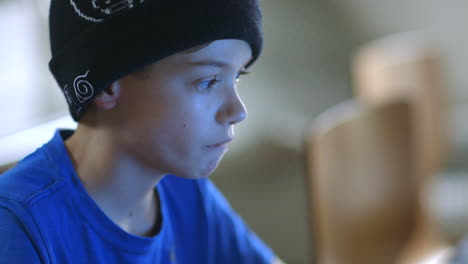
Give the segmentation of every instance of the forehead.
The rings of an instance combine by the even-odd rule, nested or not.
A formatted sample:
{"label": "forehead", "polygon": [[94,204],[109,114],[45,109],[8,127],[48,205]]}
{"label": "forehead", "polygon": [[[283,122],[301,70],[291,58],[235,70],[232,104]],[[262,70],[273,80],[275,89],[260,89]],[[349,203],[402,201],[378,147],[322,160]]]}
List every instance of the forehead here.
{"label": "forehead", "polygon": [[215,57],[219,59],[225,59],[229,61],[236,62],[240,62],[250,60],[252,56],[252,52],[250,46],[247,42],[240,40],[231,39],[229,40],[220,40],[214,41],[208,45],[194,51],[190,52],[181,52],[176,55],[182,58],[190,60],[191,59],[200,59],[208,57]]}
{"label": "forehead", "polygon": [[189,69],[193,67],[216,67],[226,69],[235,69],[236,71],[244,67],[252,58],[252,51],[250,45],[245,41],[231,39],[233,40],[220,40],[214,41],[206,45],[202,45],[200,48],[196,47],[175,54],[167,57],[152,64],[138,72],[136,74],[145,76],[153,74],[150,73],[158,73],[162,74],[185,69]]}
{"label": "forehead", "polygon": [[211,43],[198,49],[180,52],[167,58],[166,62],[168,62],[180,66],[208,66],[227,67],[240,68],[246,65],[252,59],[252,52],[249,44],[244,41],[231,39],[233,40],[218,40]]}

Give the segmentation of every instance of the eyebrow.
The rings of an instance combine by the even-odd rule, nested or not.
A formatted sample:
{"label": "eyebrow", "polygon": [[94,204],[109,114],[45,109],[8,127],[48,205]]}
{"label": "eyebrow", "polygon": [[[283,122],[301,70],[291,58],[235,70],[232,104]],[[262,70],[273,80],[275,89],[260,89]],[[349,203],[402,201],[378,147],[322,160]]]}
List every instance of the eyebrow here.
{"label": "eyebrow", "polygon": [[[200,61],[195,61],[189,62],[190,65],[199,66],[210,66],[214,67],[223,68],[227,67],[231,64],[222,61],[214,60],[204,60]],[[245,67],[252,58],[251,57],[248,61],[242,68],[246,68]]]}
{"label": "eyebrow", "polygon": [[189,62],[190,65],[199,66],[211,66],[215,67],[224,68],[228,66],[230,64],[221,61],[211,60],[205,60],[201,61],[195,61]]}

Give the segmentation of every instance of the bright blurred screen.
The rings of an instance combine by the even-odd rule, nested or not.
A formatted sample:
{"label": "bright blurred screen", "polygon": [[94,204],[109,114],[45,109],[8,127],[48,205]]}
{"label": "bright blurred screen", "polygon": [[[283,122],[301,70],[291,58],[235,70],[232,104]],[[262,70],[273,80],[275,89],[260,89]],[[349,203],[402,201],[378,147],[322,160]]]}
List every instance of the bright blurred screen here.
{"label": "bright blurred screen", "polygon": [[61,94],[48,70],[47,66],[49,55],[46,11],[48,0],[23,1],[19,0],[0,0],[0,30],[2,37],[0,44],[0,88],[1,100],[0,109],[2,126],[0,126],[0,138],[18,131],[26,129],[66,114],[66,108]]}

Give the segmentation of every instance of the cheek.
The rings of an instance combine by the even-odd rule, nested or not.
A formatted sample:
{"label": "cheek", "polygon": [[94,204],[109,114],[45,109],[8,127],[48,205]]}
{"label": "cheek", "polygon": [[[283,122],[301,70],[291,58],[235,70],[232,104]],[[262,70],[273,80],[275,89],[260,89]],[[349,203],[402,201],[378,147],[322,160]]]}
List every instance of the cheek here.
{"label": "cheek", "polygon": [[126,124],[121,127],[126,127],[126,144],[130,150],[149,166],[161,171],[191,178],[199,175],[208,176],[217,166],[221,156],[203,151],[203,146],[209,144],[214,140],[219,140],[221,135],[214,134],[215,120],[215,110],[216,102],[199,97],[187,96],[179,94],[171,98],[145,98],[142,106],[141,102],[131,109],[127,109]]}
{"label": "cheek", "polygon": [[153,143],[166,151],[167,155],[179,158],[183,158],[189,155],[193,152],[192,148],[200,144],[200,136],[203,134],[200,130],[202,127],[193,115],[186,111],[177,112],[175,111],[153,121],[154,122],[150,129],[154,138]]}
{"label": "cheek", "polygon": [[173,124],[179,127],[177,131],[167,131],[171,132],[170,137],[166,142],[173,141],[166,146],[171,149],[169,149],[168,161],[175,165],[177,169],[173,173],[180,176],[190,178],[196,178],[208,176],[215,170],[222,156],[221,154],[214,151],[206,151],[203,147],[218,139],[215,135],[211,135],[208,123],[200,121],[199,116],[197,122],[193,122],[198,118],[196,116],[188,115],[182,122]]}
{"label": "cheek", "polygon": [[167,128],[166,132],[168,136],[173,140],[173,144],[178,147],[179,150],[185,152],[189,151],[194,145],[200,144],[203,139],[203,135],[207,132],[203,130],[208,126],[205,122],[196,116],[191,113],[185,112],[176,118],[170,119],[167,123]]}

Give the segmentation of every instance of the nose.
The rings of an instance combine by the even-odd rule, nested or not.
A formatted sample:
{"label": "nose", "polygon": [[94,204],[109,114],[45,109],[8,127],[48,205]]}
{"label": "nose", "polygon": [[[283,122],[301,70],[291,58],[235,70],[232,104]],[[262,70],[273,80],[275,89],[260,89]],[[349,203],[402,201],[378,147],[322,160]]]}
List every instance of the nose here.
{"label": "nose", "polygon": [[226,98],[225,102],[218,112],[216,118],[219,124],[226,124],[233,125],[241,122],[245,119],[247,115],[247,111],[245,106],[238,94],[236,90],[230,95]]}

